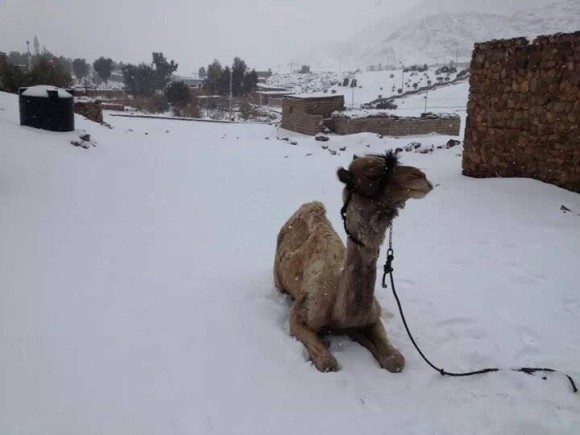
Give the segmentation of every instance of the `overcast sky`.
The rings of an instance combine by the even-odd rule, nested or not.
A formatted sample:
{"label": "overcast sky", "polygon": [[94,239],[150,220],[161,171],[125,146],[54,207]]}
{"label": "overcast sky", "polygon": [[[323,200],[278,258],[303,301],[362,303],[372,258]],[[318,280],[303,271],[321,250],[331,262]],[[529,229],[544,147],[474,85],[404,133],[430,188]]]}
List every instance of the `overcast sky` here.
{"label": "overcast sky", "polygon": [[180,65],[180,73],[185,74],[193,71],[217,58],[228,65],[234,56],[239,55],[251,66],[261,69],[289,63],[294,55],[303,51],[315,42],[324,42],[344,39],[375,19],[403,13],[420,2],[417,0],[165,0],[0,0],[0,51],[26,50],[26,41],[37,35],[41,44],[54,53],[72,57],[82,57],[91,60],[102,55],[130,62],[150,61],[152,51],[163,51],[168,58],[176,60]]}

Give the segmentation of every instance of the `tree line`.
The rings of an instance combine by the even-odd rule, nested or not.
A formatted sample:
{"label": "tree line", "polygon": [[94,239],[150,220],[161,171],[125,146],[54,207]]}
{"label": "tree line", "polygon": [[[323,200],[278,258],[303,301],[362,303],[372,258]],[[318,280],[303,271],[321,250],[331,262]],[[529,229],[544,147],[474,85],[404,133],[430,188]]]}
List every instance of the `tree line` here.
{"label": "tree line", "polygon": [[207,94],[222,95],[229,95],[230,91],[230,80],[233,97],[247,95],[256,89],[258,81],[258,77],[255,69],[249,70],[245,62],[240,57],[235,57],[232,66],[222,67],[221,63],[216,59],[207,67],[207,71],[201,67],[198,75],[205,78],[205,89]]}
{"label": "tree line", "polygon": [[[12,51],[7,55],[8,64],[4,71],[0,73],[0,89],[15,93],[22,87],[43,84],[66,88],[74,84],[73,75],[77,84],[88,84],[92,82],[103,82],[107,84],[114,70],[120,70],[122,74],[125,90],[136,98],[136,104],[142,104],[145,110],[162,112],[168,110],[170,105],[179,113],[191,116],[196,112],[197,102],[195,97],[187,84],[172,77],[179,65],[173,60],[168,60],[162,52],[153,52],[151,63],[132,64],[114,61],[110,58],[102,56],[90,63],[86,59],[80,58],[72,59],[52,54],[46,47],[40,48],[39,39],[35,37],[33,54]],[[217,59],[206,67],[199,68],[199,78],[204,80],[203,90],[206,94],[228,96],[231,88],[234,98],[246,95],[257,89],[258,77],[255,69],[250,70],[243,59],[235,57],[232,65],[223,67]]]}

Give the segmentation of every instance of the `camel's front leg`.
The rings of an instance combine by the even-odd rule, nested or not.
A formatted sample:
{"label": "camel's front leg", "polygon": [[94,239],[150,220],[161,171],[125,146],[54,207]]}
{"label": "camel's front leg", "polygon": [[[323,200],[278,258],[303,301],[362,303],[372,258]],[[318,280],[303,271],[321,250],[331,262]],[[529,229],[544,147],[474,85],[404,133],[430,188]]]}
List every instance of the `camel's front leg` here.
{"label": "camel's front leg", "polygon": [[396,373],[402,371],[405,364],[405,360],[402,354],[390,344],[382,322],[379,320],[375,323],[356,330],[350,333],[351,338],[368,349],[377,360],[382,368],[386,369],[391,372]]}
{"label": "camel's front leg", "polygon": [[322,341],[318,334],[307,327],[300,319],[298,312],[300,304],[299,302],[295,302],[291,309],[290,318],[290,334],[295,337],[304,344],[315,367],[322,372],[338,371],[338,365],[336,360],[329,351]]}

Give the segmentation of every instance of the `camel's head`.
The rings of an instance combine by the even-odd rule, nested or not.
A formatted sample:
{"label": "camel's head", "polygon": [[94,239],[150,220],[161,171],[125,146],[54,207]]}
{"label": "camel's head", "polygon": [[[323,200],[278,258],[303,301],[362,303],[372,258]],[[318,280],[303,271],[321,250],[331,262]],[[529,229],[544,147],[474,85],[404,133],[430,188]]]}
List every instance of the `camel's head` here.
{"label": "camel's head", "polygon": [[363,198],[376,202],[381,202],[393,208],[402,208],[409,198],[419,199],[424,197],[434,188],[422,171],[414,167],[399,165],[396,155],[391,151],[384,155],[370,155],[362,157],[355,156],[348,169],[340,168],[337,173],[339,180],[345,184],[345,197],[350,193],[354,193]]}

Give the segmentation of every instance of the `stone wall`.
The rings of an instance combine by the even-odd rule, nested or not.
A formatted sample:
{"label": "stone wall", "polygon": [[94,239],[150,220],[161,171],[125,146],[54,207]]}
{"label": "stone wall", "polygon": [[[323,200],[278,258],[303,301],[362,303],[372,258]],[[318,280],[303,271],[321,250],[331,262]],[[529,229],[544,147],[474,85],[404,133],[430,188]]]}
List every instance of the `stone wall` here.
{"label": "stone wall", "polygon": [[322,131],[323,127],[322,122],[324,118],[330,118],[332,113],[335,111],[344,109],[344,96],[333,96],[331,97],[322,97],[316,98],[308,97],[304,98],[296,97],[288,97],[283,99],[282,104],[282,122],[281,127],[288,130],[310,135],[314,135]]}
{"label": "stone wall", "polygon": [[390,136],[406,136],[436,133],[455,136],[459,136],[461,120],[459,116],[447,115],[448,116],[416,118],[414,117],[378,116],[374,116],[352,119],[340,116],[333,117],[331,121],[325,124],[335,133],[341,135],[367,132]]}
{"label": "stone wall", "polygon": [[74,107],[75,113],[82,115],[91,120],[102,124],[103,122],[102,108],[101,104],[98,100],[97,102],[75,102]]}
{"label": "stone wall", "polygon": [[539,37],[530,44],[525,38],[520,38],[476,44],[473,53],[471,65],[469,101],[468,105],[463,158],[463,174],[475,177],[530,177],[576,191],[580,191],[580,32],[569,34],[560,34]]}

